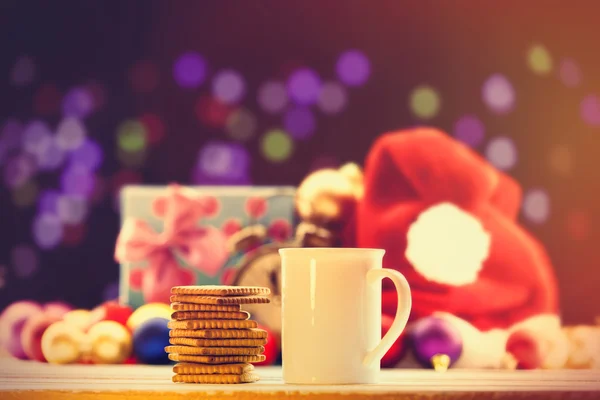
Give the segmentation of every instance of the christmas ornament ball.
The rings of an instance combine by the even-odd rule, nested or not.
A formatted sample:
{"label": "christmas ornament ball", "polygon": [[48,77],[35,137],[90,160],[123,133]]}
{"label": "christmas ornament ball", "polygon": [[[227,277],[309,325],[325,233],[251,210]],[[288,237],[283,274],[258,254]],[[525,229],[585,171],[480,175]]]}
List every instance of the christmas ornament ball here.
{"label": "christmas ornament ball", "polygon": [[6,308],[0,317],[0,343],[7,352],[14,357],[21,359],[27,359],[27,355],[22,345],[21,336],[26,321],[32,316],[42,312],[42,308],[37,302],[29,301],[20,301],[12,304]]}
{"label": "christmas ornament ball", "polygon": [[41,343],[41,347],[44,358],[50,363],[57,364],[67,364],[74,363],[80,360],[82,356],[82,349],[86,342],[86,335],[79,329],[71,324],[64,321],[58,321],[49,326],[43,333]]}
{"label": "christmas ornament ball", "polygon": [[162,303],[149,303],[143,305],[138,308],[131,314],[127,320],[126,325],[132,332],[136,331],[138,327],[146,321],[150,319],[157,318],[161,318],[169,320],[173,311],[171,309],[169,305]]}
{"label": "christmas ornament ball", "polygon": [[507,352],[513,356],[517,362],[517,368],[522,369],[534,369],[538,368],[542,365],[543,359],[538,341],[533,333],[525,329],[521,329],[512,333],[507,340],[506,347]]}
{"label": "christmas ornament ball", "polygon": [[97,364],[119,364],[125,362],[131,354],[132,348],[132,338],[128,329],[122,324],[116,321],[106,320],[97,323],[92,326],[87,333],[88,339],[91,346],[90,357],[91,361]]}
{"label": "christmas ornament ball", "polygon": [[139,363],[156,365],[169,363],[168,355],[165,351],[165,347],[169,345],[169,336],[168,319],[162,318],[151,318],[140,324],[135,330],[133,334],[133,352],[136,359]]}
{"label": "christmas ornament ball", "polygon": [[55,315],[58,317],[63,317],[67,313],[73,309],[70,305],[64,302],[58,301],[50,302],[43,305],[43,310],[45,314],[50,314]]}
{"label": "christmas ornament ball", "polygon": [[416,322],[410,333],[413,351],[416,359],[425,367],[439,369],[446,369],[456,361],[460,356],[462,352],[463,342],[460,333],[450,322],[438,317],[426,317]]}
{"label": "christmas ornament ball", "polygon": [[21,345],[28,359],[42,362],[46,361],[42,351],[42,337],[47,328],[56,322],[60,320],[60,314],[50,311],[52,312],[44,312],[33,315],[25,322],[21,335]]}
{"label": "christmas ornament ball", "polygon": [[71,326],[84,332],[89,328],[92,322],[91,318],[92,314],[89,310],[81,309],[76,309],[63,314],[63,321]]}

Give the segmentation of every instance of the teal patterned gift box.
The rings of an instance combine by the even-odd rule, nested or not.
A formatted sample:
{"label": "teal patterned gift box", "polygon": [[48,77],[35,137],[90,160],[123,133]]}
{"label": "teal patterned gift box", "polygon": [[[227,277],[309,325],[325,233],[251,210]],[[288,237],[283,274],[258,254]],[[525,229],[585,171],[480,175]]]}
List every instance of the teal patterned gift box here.
{"label": "teal patterned gift box", "polygon": [[225,279],[230,280],[230,275],[240,255],[229,253],[227,238],[245,227],[260,224],[267,229],[269,240],[284,241],[292,237],[296,223],[294,201],[295,187],[256,187],[188,186],[170,185],[166,186],[127,186],[121,190],[121,230],[116,244],[115,257],[120,263],[120,300],[135,308],[147,303],[160,302],[169,303],[170,287],[187,284],[225,284]]}

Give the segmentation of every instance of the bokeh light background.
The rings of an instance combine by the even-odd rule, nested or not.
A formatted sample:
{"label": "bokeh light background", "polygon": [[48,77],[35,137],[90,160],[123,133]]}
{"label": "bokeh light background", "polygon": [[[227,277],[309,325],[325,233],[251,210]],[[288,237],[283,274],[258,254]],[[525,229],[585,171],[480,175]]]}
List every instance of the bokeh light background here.
{"label": "bokeh light background", "polygon": [[15,299],[65,300],[86,308],[117,295],[118,268],[112,257],[119,222],[117,193],[127,183],[165,184],[174,181],[192,184],[297,184],[312,170],[349,161],[362,162],[372,141],[382,132],[426,124],[442,128],[477,151],[521,183],[525,192],[520,219],[547,247],[560,280],[563,315],[567,323],[592,322],[600,290],[599,218],[600,170],[598,162],[600,143],[600,58],[595,41],[600,4],[590,0],[566,9],[564,3],[538,0],[529,2],[425,1],[214,2],[204,1],[4,1],[0,6],[0,307]]}

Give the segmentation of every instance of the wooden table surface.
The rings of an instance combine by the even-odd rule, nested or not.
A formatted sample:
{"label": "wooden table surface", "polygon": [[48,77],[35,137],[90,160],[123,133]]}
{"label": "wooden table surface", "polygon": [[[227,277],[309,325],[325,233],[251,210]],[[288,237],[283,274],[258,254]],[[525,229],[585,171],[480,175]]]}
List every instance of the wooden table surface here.
{"label": "wooden table surface", "polygon": [[483,371],[451,370],[445,373],[439,373],[429,370],[402,369],[382,370],[381,383],[374,385],[285,385],[281,379],[281,369],[277,367],[256,367],[261,379],[258,383],[235,385],[210,385],[176,384],[171,382],[172,366],[151,366],[129,365],[107,366],[81,365],[55,366],[41,363],[0,359],[0,399],[26,399],[44,400],[96,399],[105,400],[134,399],[188,400],[217,398],[240,399],[267,399],[271,398],[300,399],[403,399],[479,399],[483,398],[506,399],[600,399],[600,371]]}

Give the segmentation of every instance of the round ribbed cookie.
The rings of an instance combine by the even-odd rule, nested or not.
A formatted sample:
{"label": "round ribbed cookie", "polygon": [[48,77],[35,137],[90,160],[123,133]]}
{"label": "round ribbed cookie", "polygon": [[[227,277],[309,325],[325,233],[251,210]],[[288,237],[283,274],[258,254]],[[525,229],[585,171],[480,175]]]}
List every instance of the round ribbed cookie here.
{"label": "round ribbed cookie", "polygon": [[217,329],[242,329],[257,328],[258,325],[256,321],[252,320],[184,320],[180,321],[168,321],[168,329],[183,329],[192,330],[199,329],[201,330],[208,329],[212,330]]}
{"label": "round ribbed cookie", "polygon": [[257,382],[259,380],[259,376],[254,372],[249,372],[238,375],[219,375],[215,374],[211,375],[174,375],[172,379],[174,383],[187,383],[210,384],[237,384]]}
{"label": "round ribbed cookie", "polygon": [[193,338],[216,339],[263,339],[267,338],[267,332],[264,330],[255,328],[253,329],[216,329],[212,330],[180,329],[173,329],[169,331],[169,336],[175,338]]}
{"label": "round ribbed cookie", "polygon": [[252,355],[246,356],[242,355],[222,356],[193,355],[181,354],[168,354],[168,358],[172,361],[207,364],[219,364],[242,363],[256,363],[265,361],[266,356],[262,355]]}
{"label": "round ribbed cookie", "polygon": [[258,355],[264,353],[265,349],[263,346],[249,347],[198,347],[179,345],[171,345],[165,347],[165,351],[168,353],[184,355],[199,355],[222,356],[244,355],[242,356]]}
{"label": "round ribbed cookie", "polygon": [[240,296],[228,297],[193,295],[181,295],[178,294],[170,296],[170,302],[174,303],[176,302],[181,303],[204,304],[222,305],[241,304],[263,304],[270,303],[269,297],[261,296]]}
{"label": "round ribbed cookie", "polygon": [[188,338],[182,337],[184,338],[171,337],[169,340],[170,344],[175,345],[179,345],[199,347],[250,347],[263,346],[267,343],[267,339],[210,339]]}
{"label": "round ribbed cookie", "polygon": [[245,320],[250,318],[250,314],[245,311],[177,311],[171,314],[171,318],[175,320],[196,320],[200,319],[209,320],[223,319],[228,320]]}
{"label": "round ribbed cookie", "polygon": [[243,296],[266,295],[270,295],[270,289],[265,287],[237,286],[211,285],[202,285],[200,286],[176,286],[171,289],[171,294],[188,295],[215,296],[223,297],[230,296]]}
{"label": "round ribbed cookie", "polygon": [[173,366],[173,372],[179,375],[197,375],[220,374],[240,375],[254,370],[254,365],[247,363],[225,364],[217,364],[209,365],[205,364],[183,363],[179,363]]}
{"label": "round ribbed cookie", "polygon": [[181,303],[172,303],[171,306],[172,310],[177,311],[240,311],[242,307],[238,304],[228,305],[199,304]]}

